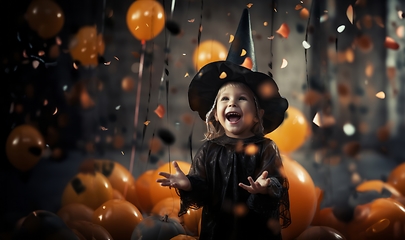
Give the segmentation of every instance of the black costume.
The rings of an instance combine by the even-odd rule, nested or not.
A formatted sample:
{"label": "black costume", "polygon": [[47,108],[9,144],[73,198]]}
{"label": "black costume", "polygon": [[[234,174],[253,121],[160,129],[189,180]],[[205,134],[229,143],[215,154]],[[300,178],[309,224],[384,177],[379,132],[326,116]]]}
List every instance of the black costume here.
{"label": "black costume", "polygon": [[[224,135],[215,139],[206,141],[201,147],[194,158],[188,176],[192,187],[191,191],[178,190],[181,200],[181,207],[179,215],[184,214],[188,208],[196,208],[203,207],[201,225],[200,240],[213,239],[252,239],[256,240],[263,239],[281,239],[281,227],[289,226],[290,220],[288,189],[288,181],[284,174],[281,158],[277,147],[273,141],[262,136],[255,136],[242,140]],[[251,194],[237,185],[241,182],[250,185],[246,177],[250,176],[255,180],[267,169],[271,181],[268,195],[260,194]],[[252,155],[247,154],[243,149],[250,144],[256,144],[258,151]],[[243,211],[234,211],[241,208]]]}

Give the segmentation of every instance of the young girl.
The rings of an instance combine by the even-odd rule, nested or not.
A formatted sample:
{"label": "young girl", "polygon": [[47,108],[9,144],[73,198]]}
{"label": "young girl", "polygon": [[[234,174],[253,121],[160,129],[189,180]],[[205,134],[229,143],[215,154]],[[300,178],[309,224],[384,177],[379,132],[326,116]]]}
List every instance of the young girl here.
{"label": "young girl", "polygon": [[180,216],[186,212],[188,208],[198,208],[203,207],[199,239],[244,239],[281,239],[281,227],[287,227],[290,223],[288,188],[288,181],[284,173],[282,162],[277,146],[273,141],[264,137],[265,134],[274,130],[282,123],[288,104],[287,100],[280,96],[277,85],[271,77],[263,73],[253,71],[228,61],[219,61],[210,63],[203,67],[190,83],[189,90],[189,102],[191,109],[198,112],[201,118],[205,120],[207,127],[206,140],[194,157],[189,173],[185,175],[176,162],[172,162],[176,172],[172,174],[164,172],[158,173],[165,178],[156,180],[163,186],[173,187],[177,189],[181,199]]}

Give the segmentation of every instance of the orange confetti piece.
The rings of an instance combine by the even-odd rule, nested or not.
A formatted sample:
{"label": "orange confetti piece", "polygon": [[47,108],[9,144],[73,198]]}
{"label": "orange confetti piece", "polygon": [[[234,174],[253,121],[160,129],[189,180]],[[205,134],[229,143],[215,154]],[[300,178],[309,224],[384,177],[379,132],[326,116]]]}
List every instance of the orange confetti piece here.
{"label": "orange confetti piece", "polygon": [[253,3],[250,3],[246,5],[248,6],[246,7],[251,8],[253,5]]}
{"label": "orange confetti piece", "polygon": [[306,20],[304,19],[308,19],[310,14],[309,15],[309,10],[307,8],[303,8],[300,12],[299,16],[301,17],[299,18]]}
{"label": "orange confetti piece", "polygon": [[379,92],[375,95],[376,97],[381,99],[385,99],[385,93],[382,91]]}
{"label": "orange confetti piece", "polygon": [[399,44],[392,38],[387,36],[385,40],[384,46],[389,49],[398,50],[399,48]]}
{"label": "orange confetti piece", "polygon": [[295,7],[295,10],[299,10],[303,8],[303,6],[299,4],[298,3]]}
{"label": "orange confetti piece", "polygon": [[165,114],[165,109],[163,105],[159,104],[157,108],[156,108],[154,112],[159,116],[157,117],[163,118],[163,117]]}
{"label": "orange confetti piece", "polygon": [[148,126],[150,122],[149,120],[148,120],[144,122],[144,125]]}
{"label": "orange confetti piece", "polygon": [[284,22],[276,32],[279,34],[284,38],[288,38],[290,31],[289,26],[285,23]]}
{"label": "orange confetti piece", "polygon": [[227,74],[224,72],[222,72],[219,77],[221,79],[223,79],[227,77]]}
{"label": "orange confetti piece", "polygon": [[253,155],[257,153],[258,149],[258,146],[254,144],[250,144],[246,146],[245,150],[245,154],[249,155]]}
{"label": "orange confetti piece", "polygon": [[247,52],[245,51],[247,50],[243,49],[241,51],[241,55],[239,56],[245,56]]}
{"label": "orange confetti piece", "polygon": [[244,62],[240,65],[242,66],[249,69],[252,69],[253,65],[252,59],[250,57],[246,57],[244,60]]}
{"label": "orange confetti piece", "polygon": [[188,22],[193,23],[195,20],[196,19],[189,19]]}
{"label": "orange confetti piece", "polygon": [[230,34],[229,39],[229,43],[233,42],[234,38],[234,35]]}
{"label": "orange confetti piece", "polygon": [[352,5],[349,5],[349,6],[346,11],[346,14],[349,21],[353,24],[353,9]]}

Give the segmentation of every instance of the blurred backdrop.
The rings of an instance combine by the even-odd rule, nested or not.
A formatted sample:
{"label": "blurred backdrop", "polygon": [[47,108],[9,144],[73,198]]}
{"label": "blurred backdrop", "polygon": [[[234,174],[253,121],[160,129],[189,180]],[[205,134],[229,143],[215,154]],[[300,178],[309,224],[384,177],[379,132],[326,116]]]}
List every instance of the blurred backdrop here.
{"label": "blurred backdrop", "polygon": [[[2,2],[1,68],[3,87],[3,125],[1,169],[0,225],[2,236],[9,237],[17,222],[33,211],[40,210],[56,213],[68,202],[89,202],[68,195],[67,188],[80,172],[123,167],[121,179],[133,178],[133,182],[174,160],[181,161],[187,166],[204,139],[205,123],[188,107],[187,92],[189,82],[201,66],[212,61],[225,59],[244,8],[249,8],[258,70],[272,75],[280,88],[280,93],[290,104],[284,123],[275,131],[267,136],[275,140],[285,159],[299,165],[291,166],[291,182],[293,225],[284,237],[293,239],[310,226],[319,226],[318,214],[321,209],[333,210],[341,231],[347,231],[355,208],[382,198],[396,196],[399,203],[403,191],[401,169],[404,158],[404,85],[404,2],[399,0],[316,0],[252,1],[230,0],[213,1],[209,0],[71,0],[23,0]],[[160,201],[160,189],[148,185],[151,192],[138,193],[132,202],[145,216],[151,211],[139,206],[145,194]],[[130,200],[130,187],[120,185],[123,199]],[[404,229],[404,212],[394,214]],[[366,190],[360,195],[359,186],[365,183]],[[364,231],[373,224],[364,223]],[[103,202],[94,204],[94,211]]]}

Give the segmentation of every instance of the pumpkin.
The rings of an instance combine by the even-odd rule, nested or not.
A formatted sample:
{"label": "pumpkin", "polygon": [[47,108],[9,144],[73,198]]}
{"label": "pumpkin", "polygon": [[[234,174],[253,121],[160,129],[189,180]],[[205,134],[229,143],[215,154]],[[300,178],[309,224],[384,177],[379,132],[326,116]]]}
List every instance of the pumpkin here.
{"label": "pumpkin", "polygon": [[62,206],[73,203],[81,203],[86,205],[94,210],[95,209],[105,202],[113,198],[113,190],[111,185],[107,178],[102,174],[98,172],[88,173],[80,172],[72,178],[66,186],[63,192],[62,197]]}
{"label": "pumpkin", "polygon": [[181,224],[178,221],[171,218],[167,215],[163,216],[157,215],[152,215],[143,219],[137,226],[132,233],[131,240],[151,239],[158,240],[167,240],[180,234],[185,234],[185,231]]}

